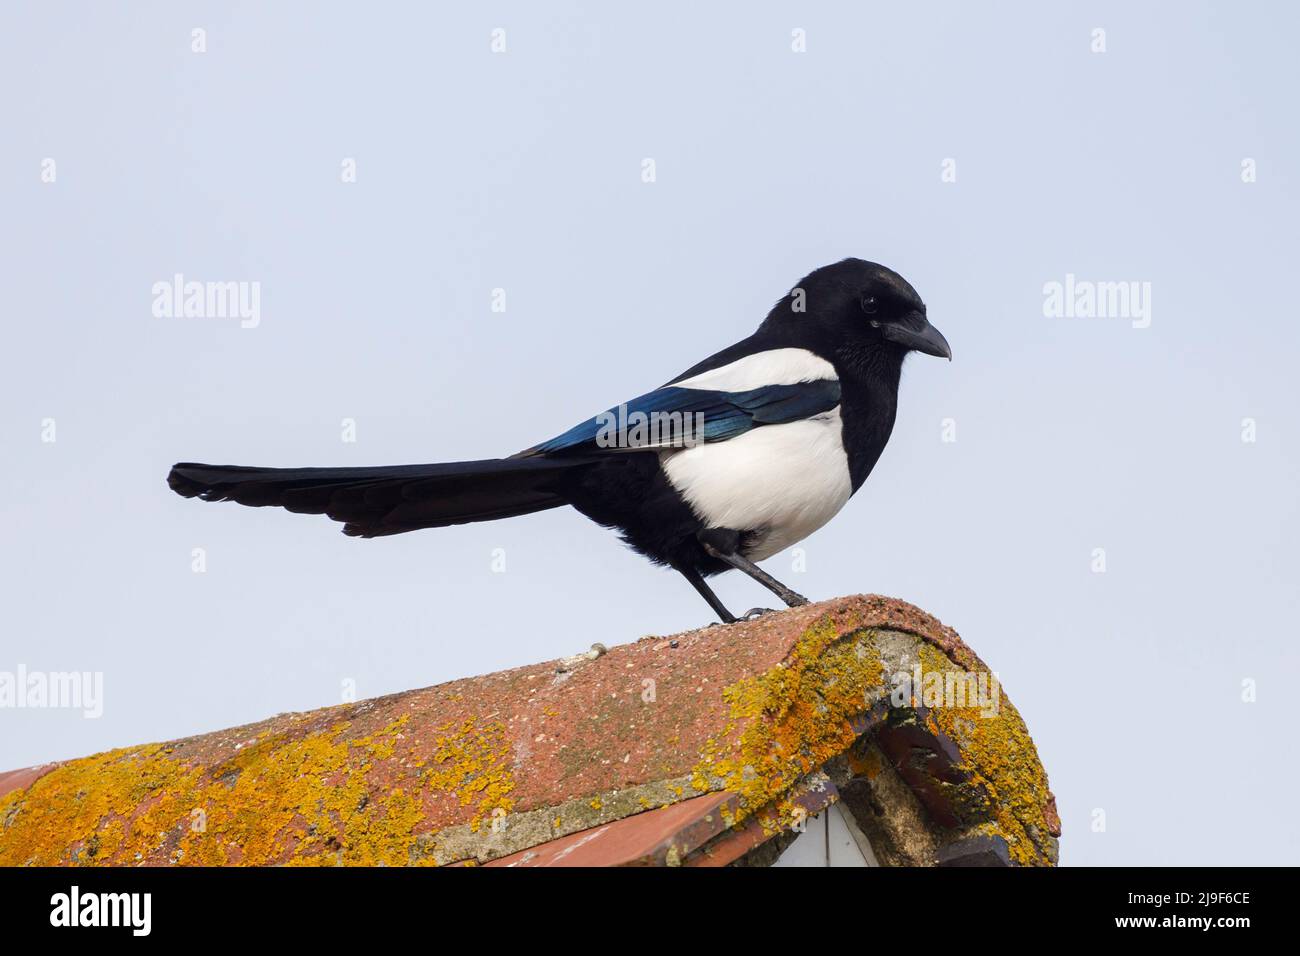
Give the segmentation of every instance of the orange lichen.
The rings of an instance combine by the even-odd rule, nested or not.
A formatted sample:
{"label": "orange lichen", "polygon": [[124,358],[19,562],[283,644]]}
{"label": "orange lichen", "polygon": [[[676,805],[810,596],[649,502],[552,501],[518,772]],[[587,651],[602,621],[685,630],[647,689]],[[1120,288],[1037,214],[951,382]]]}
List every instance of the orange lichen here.
{"label": "orange lichen", "polygon": [[[692,786],[698,790],[723,788],[741,797],[733,817],[728,813],[728,822],[734,824],[785,794],[800,778],[846,750],[857,737],[850,720],[867,709],[867,697],[881,687],[884,671],[876,648],[865,640],[866,633],[842,634],[828,617],[806,630],[783,662],[767,672],[743,679],[722,692],[731,718],[721,738],[709,739],[692,774]],[[777,817],[789,816],[793,809],[788,805],[776,807]],[[763,818],[764,829],[782,823]]]}
{"label": "orange lichen", "polygon": [[488,723],[480,727],[474,718],[469,718],[458,724],[448,724],[439,728],[427,781],[432,789],[454,795],[464,807],[476,802],[475,813],[470,823],[471,830],[477,832],[483,818],[498,808],[507,812],[513,809],[514,801],[507,795],[514,790],[512,747],[506,729],[501,723]]}
{"label": "orange lichen", "polygon": [[179,795],[191,791],[202,772],[181,767],[165,755],[158,744],[142,748],[117,750],[64,764],[37,780],[30,788],[0,797],[0,819],[4,827],[0,843],[0,866],[28,865],[128,863],[157,846],[159,830],[165,831],[190,809]]}
{"label": "orange lichen", "polygon": [[[856,735],[851,722],[882,689],[885,677],[872,630],[844,633],[826,618],[804,633],[785,661],[770,671],[741,680],[724,691],[731,718],[722,736],[709,739],[690,778],[696,791],[725,789],[741,796],[735,811],[721,810],[726,823],[735,826],[752,814],[769,835],[797,823],[802,810],[790,801],[790,789],[804,776],[840,754],[846,754],[851,773],[873,780],[883,769],[875,749],[853,750]],[[927,708],[926,724],[930,732],[946,736],[958,745],[966,782],[944,785],[950,800],[968,820],[988,820],[988,829],[1007,840],[1012,861],[1023,865],[1053,861],[1047,810],[1051,803],[1046,777],[1023,721],[1003,694],[996,714],[990,716],[978,706]],[[919,652],[924,670],[969,680],[967,672],[931,644],[921,642]]]}
{"label": "orange lichen", "polygon": [[365,774],[374,760],[391,757],[395,735],[408,718],[402,717],[375,734],[351,740],[341,738],[349,724],[341,722],[327,730],[298,737],[283,734],[260,737],[227,760],[208,768],[187,764],[162,745],[114,751],[62,764],[26,789],[0,797],[0,865],[129,864],[137,862],[192,864],[337,863],[367,865],[408,863],[421,813],[417,801],[399,788],[387,791],[370,787]]}
{"label": "orange lichen", "polygon": [[[1011,859],[1022,866],[1052,862],[1049,846],[1050,827],[1045,814],[1051,798],[1048,782],[1025,723],[1000,688],[996,715],[977,706],[928,708],[925,723],[930,733],[941,733],[957,745],[961,758],[960,768],[968,778],[966,783],[951,786],[951,800],[973,816],[989,818],[998,834],[1007,841]],[[924,672],[945,674],[962,670],[940,651],[924,644],[919,653]]]}
{"label": "orange lichen", "polygon": [[850,750],[847,755],[847,759],[850,771],[855,776],[865,777],[868,781],[875,779],[883,769],[880,752],[874,748],[867,749],[859,754],[855,749]]}

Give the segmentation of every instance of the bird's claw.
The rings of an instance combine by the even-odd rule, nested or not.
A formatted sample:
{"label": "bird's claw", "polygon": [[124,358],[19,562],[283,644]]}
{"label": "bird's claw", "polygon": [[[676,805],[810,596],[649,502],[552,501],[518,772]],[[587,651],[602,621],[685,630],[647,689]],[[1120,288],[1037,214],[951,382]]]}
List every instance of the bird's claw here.
{"label": "bird's claw", "polygon": [[752,621],[766,614],[774,613],[772,608],[755,607],[750,609],[740,616],[740,620],[745,621]]}

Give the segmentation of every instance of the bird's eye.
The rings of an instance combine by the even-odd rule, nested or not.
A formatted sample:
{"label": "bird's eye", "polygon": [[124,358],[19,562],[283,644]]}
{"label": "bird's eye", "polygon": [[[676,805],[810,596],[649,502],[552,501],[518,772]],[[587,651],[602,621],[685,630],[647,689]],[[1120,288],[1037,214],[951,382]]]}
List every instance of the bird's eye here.
{"label": "bird's eye", "polygon": [[864,312],[868,314],[874,314],[876,310],[877,301],[875,296],[866,296],[861,301],[861,306]]}

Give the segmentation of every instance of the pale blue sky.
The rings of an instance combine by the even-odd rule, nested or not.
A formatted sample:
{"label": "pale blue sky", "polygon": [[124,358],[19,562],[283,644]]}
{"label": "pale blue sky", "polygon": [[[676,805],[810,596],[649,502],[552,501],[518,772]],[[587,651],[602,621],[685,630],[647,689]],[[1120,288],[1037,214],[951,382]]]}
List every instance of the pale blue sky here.
{"label": "pale blue sky", "polygon": [[[692,590],[571,511],[372,541],[348,540],[326,519],[181,500],[163,482],[174,460],[284,465],[414,462],[506,455],[660,383],[753,330],[772,302],[809,269],[851,254],[889,264],[914,283],[955,359],[909,361],[893,440],[868,483],[836,520],[805,542],[807,571],[778,555],[768,568],[814,599],[868,590],[909,599],[955,627],[1000,676],[1035,736],[1062,812],[1066,864],[1295,862],[1299,824],[1280,809],[1299,780],[1288,754],[1298,606],[1296,231],[1300,200],[1295,7],[1283,4],[798,3],[512,4],[17,3],[0,11],[0,266],[7,303],[0,360],[1,669],[103,671],[105,714],[0,709],[0,769],[193,733],[338,702],[346,679],[362,698],[705,624],[709,610]],[[261,321],[154,318],[150,287],[174,275],[261,283]],[[1042,287],[1066,277],[1152,283],[1152,323],[1044,317]],[[765,592],[729,574],[718,590],[737,609],[764,602]],[[207,30],[207,53],[190,52],[193,27]],[[357,183],[339,182],[344,158],[356,158]],[[1242,158],[1255,159],[1259,181],[1242,183]],[[207,573],[191,572],[193,548],[206,549]],[[507,53],[489,52],[496,27],[506,29]],[[957,182],[940,182],[943,159],[956,159]],[[340,441],[342,419],[356,420],[357,442]],[[791,52],[793,29],[806,29],[807,53]],[[1242,703],[1242,680],[1257,680],[1257,702]],[[1107,572],[1092,573],[1093,548],[1105,548]],[[645,157],[656,160],[657,182],[640,181]],[[1090,52],[1096,27],[1106,29],[1106,53]],[[40,181],[44,158],[56,160],[56,182]],[[506,289],[507,312],[490,310],[496,287]],[[1242,419],[1257,422],[1257,441],[1242,442]]]}

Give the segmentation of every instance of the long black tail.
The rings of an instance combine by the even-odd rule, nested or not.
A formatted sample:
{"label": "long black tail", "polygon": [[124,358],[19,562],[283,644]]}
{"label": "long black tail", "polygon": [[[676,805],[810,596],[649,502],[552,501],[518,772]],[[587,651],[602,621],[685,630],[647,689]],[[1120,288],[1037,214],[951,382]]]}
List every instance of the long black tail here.
{"label": "long black tail", "polygon": [[399,466],[288,469],[179,463],[168,474],[168,485],[179,495],[211,501],[231,501],[250,506],[278,506],[295,513],[323,514],[344,524],[345,535],[375,537],[422,529],[522,515],[568,504],[561,489],[565,472],[588,463],[584,460],[533,457]]}

